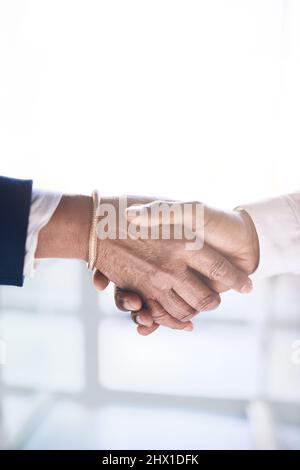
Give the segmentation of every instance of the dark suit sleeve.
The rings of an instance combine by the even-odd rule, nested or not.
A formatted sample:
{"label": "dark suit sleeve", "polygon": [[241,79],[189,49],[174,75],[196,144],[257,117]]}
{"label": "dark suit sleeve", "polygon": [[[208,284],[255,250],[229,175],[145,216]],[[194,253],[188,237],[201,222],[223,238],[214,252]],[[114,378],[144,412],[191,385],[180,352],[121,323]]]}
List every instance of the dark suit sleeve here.
{"label": "dark suit sleeve", "polygon": [[23,286],[23,272],[28,222],[31,202],[32,184],[32,180],[18,180],[0,176],[0,284],[5,285]]}

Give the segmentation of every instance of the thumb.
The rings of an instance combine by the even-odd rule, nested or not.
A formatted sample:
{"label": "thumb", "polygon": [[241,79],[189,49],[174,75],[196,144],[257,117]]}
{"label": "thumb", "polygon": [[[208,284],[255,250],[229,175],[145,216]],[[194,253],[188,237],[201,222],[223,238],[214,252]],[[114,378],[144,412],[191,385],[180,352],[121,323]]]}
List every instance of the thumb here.
{"label": "thumb", "polygon": [[98,270],[96,270],[93,275],[93,284],[96,289],[100,291],[105,290],[109,283],[110,282],[108,278]]}

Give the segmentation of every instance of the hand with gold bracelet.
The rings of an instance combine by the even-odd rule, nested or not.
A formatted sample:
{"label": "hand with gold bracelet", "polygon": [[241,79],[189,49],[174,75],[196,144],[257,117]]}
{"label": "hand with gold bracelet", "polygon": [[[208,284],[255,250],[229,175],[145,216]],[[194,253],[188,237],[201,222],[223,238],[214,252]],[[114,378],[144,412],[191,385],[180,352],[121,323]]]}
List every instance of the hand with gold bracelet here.
{"label": "hand with gold bracelet", "polygon": [[[232,288],[242,292],[250,292],[251,282],[244,270],[244,266],[236,267],[232,261],[236,261],[234,257],[230,260],[226,253],[222,254],[219,249],[205,244],[199,252],[185,250],[185,240],[162,240],[122,238],[119,231],[119,220],[117,219],[117,237],[113,239],[98,239],[95,266],[94,283],[99,288],[103,288],[110,281],[114,282],[122,292],[119,305],[125,301],[137,308],[142,303],[143,307],[140,313],[141,318],[153,318],[155,327],[161,325],[179,329],[192,330],[193,326],[190,320],[199,312],[216,308],[220,302],[220,296],[216,291],[221,282],[227,288]],[[47,225],[40,230],[36,258],[75,258],[87,262],[89,257],[89,241],[93,209],[92,197],[65,195]],[[243,232],[245,225],[244,218],[237,214],[231,222],[238,230]],[[119,198],[101,198],[101,204],[113,205],[119,215]],[[128,197],[128,205],[149,203],[152,198]],[[253,261],[253,266],[249,267],[248,272],[255,268]]]}

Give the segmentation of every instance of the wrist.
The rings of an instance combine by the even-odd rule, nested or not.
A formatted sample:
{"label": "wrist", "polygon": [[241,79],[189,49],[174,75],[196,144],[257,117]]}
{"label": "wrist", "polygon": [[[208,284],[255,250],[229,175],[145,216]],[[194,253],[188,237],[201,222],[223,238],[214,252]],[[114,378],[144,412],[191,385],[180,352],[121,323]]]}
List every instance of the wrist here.
{"label": "wrist", "polygon": [[41,229],[38,239],[38,244],[36,252],[36,258],[72,258],[87,261],[88,257],[88,243],[90,226],[92,215],[92,201],[91,197],[78,195],[64,195],[61,200],[56,210],[47,225]]}

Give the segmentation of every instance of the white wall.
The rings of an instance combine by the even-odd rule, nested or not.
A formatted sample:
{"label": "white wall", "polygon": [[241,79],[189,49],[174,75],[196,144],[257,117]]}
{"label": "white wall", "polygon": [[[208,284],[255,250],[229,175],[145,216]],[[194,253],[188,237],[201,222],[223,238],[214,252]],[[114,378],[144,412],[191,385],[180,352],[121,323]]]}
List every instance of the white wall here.
{"label": "white wall", "polygon": [[289,191],[299,186],[300,63],[299,2],[287,0],[214,0],[92,1],[57,0],[49,1],[0,0],[0,145],[1,173],[34,178],[37,185],[60,189],[89,192],[95,186],[105,193],[143,193],[202,200],[219,205],[232,205],[281,191]]}

